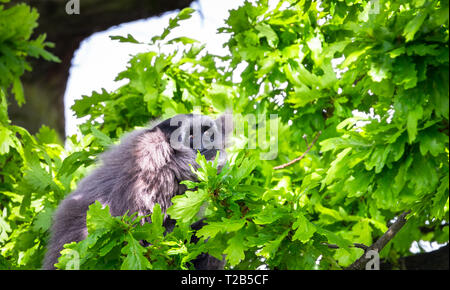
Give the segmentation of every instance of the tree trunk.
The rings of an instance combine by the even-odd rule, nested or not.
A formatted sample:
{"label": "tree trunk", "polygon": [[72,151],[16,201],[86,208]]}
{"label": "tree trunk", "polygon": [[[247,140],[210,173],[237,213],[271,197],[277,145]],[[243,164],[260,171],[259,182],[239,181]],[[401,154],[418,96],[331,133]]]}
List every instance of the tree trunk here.
{"label": "tree trunk", "polygon": [[110,0],[106,1],[94,0],[79,0],[80,6],[80,14],[66,14],[66,5],[70,0],[29,0],[24,2],[37,9],[40,15],[39,24],[35,31],[35,35],[47,33],[47,40],[54,43],[55,47],[49,50],[61,59],[61,63],[54,63],[39,59],[30,59],[33,71],[25,73],[22,79],[26,100],[26,104],[19,108],[14,100],[10,99],[9,114],[13,124],[23,126],[33,134],[44,124],[56,129],[60,136],[64,138],[65,129],[64,114],[64,95],[72,58],[81,41],[95,32],[102,31],[112,26],[136,20],[158,15],[164,12],[187,7],[194,0],[172,0],[168,1],[160,0]]}
{"label": "tree trunk", "polygon": [[385,261],[381,263],[380,268],[384,270],[392,269],[413,270],[449,270],[449,246],[448,244],[436,250],[426,253],[421,253],[399,258],[397,262],[399,264],[394,265]]}

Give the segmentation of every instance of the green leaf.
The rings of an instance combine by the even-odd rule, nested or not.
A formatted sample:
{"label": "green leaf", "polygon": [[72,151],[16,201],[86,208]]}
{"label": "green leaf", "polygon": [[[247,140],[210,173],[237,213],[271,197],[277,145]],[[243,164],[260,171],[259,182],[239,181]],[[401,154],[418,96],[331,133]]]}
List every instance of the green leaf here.
{"label": "green leaf", "polygon": [[131,34],[128,34],[127,37],[117,36],[109,36],[111,40],[119,40],[119,42],[130,43],[140,44],[140,42],[135,39]]}
{"label": "green leaf", "polygon": [[416,54],[420,56],[431,55],[435,56],[439,55],[438,45],[436,44],[429,45],[425,44],[416,44],[407,47],[406,51],[408,55]]}
{"label": "green leaf", "polygon": [[395,62],[392,66],[392,81],[397,85],[402,85],[406,89],[414,88],[417,84],[418,79],[417,76],[416,64],[411,57],[401,56],[397,58],[396,57]]}
{"label": "green leaf", "polygon": [[[7,106],[8,106],[5,94],[2,88],[0,86],[0,124],[5,124],[6,126],[9,122]],[[1,145],[3,143],[1,142],[0,142]]]}
{"label": "green leaf", "polygon": [[190,8],[183,8],[178,14],[175,18],[171,18],[169,21],[169,26],[165,29],[161,35],[162,36],[156,36],[151,39],[153,43],[159,40],[164,40],[170,33],[173,29],[179,26],[179,21],[188,19],[192,17],[192,15],[195,11],[194,9]]}
{"label": "green leaf", "polygon": [[48,144],[61,144],[58,134],[55,130],[48,127],[49,126],[42,125],[37,134],[36,133],[36,137],[41,143]]}
{"label": "green leaf", "polygon": [[372,170],[375,166],[375,173],[380,173],[384,166],[386,162],[391,147],[388,146],[384,148],[383,147],[379,147],[375,149],[368,160],[366,160],[365,164],[366,170]]}
{"label": "green leaf", "polygon": [[368,73],[369,76],[371,76],[372,80],[376,82],[380,82],[384,79],[386,79],[390,77],[390,72],[387,67],[383,67],[382,65],[373,64],[372,63],[371,68]]}
{"label": "green leaf", "polygon": [[423,114],[423,110],[421,106],[417,106],[408,111],[407,120],[407,130],[409,138],[409,143],[411,143],[415,140],[417,135],[417,131],[418,121],[422,118]]}
{"label": "green leaf", "polygon": [[195,9],[191,8],[188,7],[181,10],[177,16],[178,19],[181,20],[185,20],[191,18],[193,13],[195,12]]}
{"label": "green leaf", "polygon": [[109,93],[104,89],[103,88],[101,93],[93,92],[91,96],[82,96],[82,98],[78,100],[75,100],[74,104],[71,108],[75,113],[78,118],[83,117],[89,114],[90,110],[99,103],[104,102],[110,99],[111,97]]}
{"label": "green leaf", "polygon": [[302,242],[303,243],[305,243],[311,239],[313,235],[316,231],[316,226],[311,223],[308,219],[301,214],[299,214],[296,221],[294,223],[292,227],[292,228],[297,230],[292,238],[293,241],[298,240]]}
{"label": "green leaf", "polygon": [[27,51],[29,55],[36,58],[41,57],[48,61],[51,61],[60,63],[61,61],[60,59],[51,53],[46,50],[45,51],[45,47],[54,47],[53,43],[45,42],[46,34],[41,34],[43,35],[39,35],[37,39],[29,42],[27,47]]}
{"label": "green leaf", "polygon": [[16,246],[18,250],[24,251],[31,247],[34,243],[35,236],[32,232],[26,231],[21,233],[16,237]]}
{"label": "green leaf", "polygon": [[88,152],[83,150],[84,151],[76,152],[72,153],[71,155],[64,159],[64,160],[58,172],[58,176],[67,176],[72,174],[80,167],[84,165],[87,166],[92,163],[93,163],[93,160],[89,158],[92,155]]}
{"label": "green leaf", "polygon": [[162,227],[163,225],[164,216],[162,213],[161,207],[160,204],[156,204],[153,206],[151,218],[152,224],[156,225],[154,226]]}
{"label": "green leaf", "polygon": [[107,135],[100,131],[96,128],[93,126],[92,125],[91,130],[92,134],[96,137],[100,144],[101,145],[105,147],[109,147],[114,144],[113,143],[112,139]]}
{"label": "green leaf", "polygon": [[420,150],[421,154],[425,156],[428,152],[435,157],[439,155],[437,154],[443,153],[448,143],[448,136],[439,132],[436,130],[430,131],[432,130],[425,130],[427,131],[422,131],[418,138],[420,145]]}
{"label": "green leaf", "polygon": [[108,204],[105,206],[98,201],[94,201],[96,202],[89,206],[86,217],[86,221],[87,225],[88,233],[93,233],[98,230],[101,231],[107,231],[113,228],[117,221],[111,216]]}
{"label": "green leaf", "polygon": [[419,11],[417,15],[407,23],[405,27],[403,32],[403,36],[406,38],[406,42],[408,42],[414,39],[414,36],[418,30],[419,30],[427,16],[428,16],[426,12],[422,10],[420,11]]}
{"label": "green leaf", "polygon": [[145,270],[153,268],[149,261],[144,255],[147,250],[142,246],[140,244],[136,239],[134,239],[132,235],[126,235],[124,240],[128,244],[121,250],[122,254],[125,254],[126,256],[121,266],[121,270]]}
{"label": "green leaf", "polygon": [[[151,223],[146,223],[143,225],[138,224],[133,230],[133,236],[138,240],[145,240],[151,243],[159,241],[163,239],[163,235],[165,231],[165,229],[163,225],[164,215],[161,210],[160,204],[155,204],[151,216]],[[139,221],[137,220],[134,222],[136,223]]]}
{"label": "green leaf", "polygon": [[287,214],[286,210],[285,210],[271,206],[266,206],[268,207],[264,207],[262,211],[257,214],[253,220],[255,224],[261,225],[266,224],[270,224],[281,218],[286,214]]}
{"label": "green leaf", "polygon": [[34,162],[30,164],[28,169],[24,172],[24,180],[30,187],[33,191],[37,191],[38,192],[43,193],[46,188],[53,184],[53,179],[51,175],[36,162],[35,164]]}
{"label": "green leaf", "polygon": [[352,243],[351,242],[328,230],[318,227],[317,228],[317,233],[318,233],[325,236],[331,244],[335,244],[340,248],[347,252],[348,253],[350,253],[350,248],[352,245]]}
{"label": "green leaf", "polygon": [[245,224],[245,220],[230,220],[223,218],[222,217],[222,222],[209,222],[199,230],[197,232],[197,236],[207,238],[214,238],[218,233],[223,232],[235,232],[241,229]]}
{"label": "green leaf", "polygon": [[448,209],[449,193],[449,174],[447,173],[448,174],[444,175],[440,181],[440,185],[437,189],[436,193],[432,200],[433,204],[432,205],[431,212],[433,216],[439,219],[442,218],[446,211],[445,208],[446,204]]}
{"label": "green leaf", "polygon": [[349,193],[348,194],[348,198],[355,197],[359,197],[367,193],[369,186],[371,182],[371,175],[368,174],[364,171],[355,171],[345,182],[344,190]]}
{"label": "green leaf", "polygon": [[344,61],[340,66],[342,68],[348,67],[351,64],[359,59],[364,53],[371,48],[371,46],[367,46],[363,48],[362,49],[351,52],[348,56],[347,55]]}
{"label": "green leaf", "polygon": [[260,255],[267,259],[269,259],[276,255],[281,243],[289,233],[289,230],[286,230],[286,231],[279,235],[278,236],[275,240],[266,242],[258,255]]}
{"label": "green leaf", "polygon": [[19,106],[20,108],[25,102],[25,100],[23,88],[22,84],[19,78],[15,78],[13,82],[12,91]]}
{"label": "green leaf", "polygon": [[176,220],[180,220],[183,222],[188,222],[194,218],[199,211],[202,205],[206,200],[209,194],[204,190],[200,189],[196,192],[190,191],[186,191],[184,195],[178,195],[172,198],[173,205],[167,210],[167,214],[172,218]]}
{"label": "green leaf", "polygon": [[259,32],[258,35],[259,38],[265,37],[270,47],[274,48],[278,45],[278,41],[279,41],[278,37],[274,30],[272,29],[270,25],[264,23],[260,23],[255,26],[255,29]]}
{"label": "green leaf", "polygon": [[340,176],[344,174],[345,171],[343,170],[347,165],[347,163],[345,162],[347,155],[351,152],[352,148],[347,148],[338,154],[336,159],[332,162],[330,167],[327,172],[326,178],[322,181],[322,187],[325,185],[329,184],[334,180]]}
{"label": "green leaf", "polygon": [[37,214],[34,221],[32,226],[33,230],[37,232],[40,231],[44,232],[48,230],[50,227],[52,222],[52,218],[54,211],[54,209],[50,208],[45,208],[45,209]]}
{"label": "green leaf", "polygon": [[377,202],[377,206],[384,209],[389,208],[395,207],[396,203],[398,202],[396,198],[396,192],[394,187],[392,185],[394,179],[395,181],[395,176],[393,170],[389,170],[383,172],[380,177],[377,179],[375,192],[374,190],[373,195]]}
{"label": "green leaf", "polygon": [[9,153],[9,148],[14,146],[13,140],[10,137],[12,133],[11,131],[1,125],[0,126],[0,155]]}
{"label": "green leaf", "polygon": [[169,44],[177,43],[181,43],[185,45],[188,44],[198,43],[199,41],[196,40],[191,38],[185,37],[177,37],[172,39],[167,42]]}
{"label": "green leaf", "polygon": [[228,264],[232,266],[233,266],[237,265],[240,261],[245,259],[245,254],[244,252],[246,248],[245,245],[244,241],[245,233],[244,231],[238,231],[233,237],[229,239],[227,243],[228,245],[226,249],[224,250],[224,254],[226,254],[226,259]]}

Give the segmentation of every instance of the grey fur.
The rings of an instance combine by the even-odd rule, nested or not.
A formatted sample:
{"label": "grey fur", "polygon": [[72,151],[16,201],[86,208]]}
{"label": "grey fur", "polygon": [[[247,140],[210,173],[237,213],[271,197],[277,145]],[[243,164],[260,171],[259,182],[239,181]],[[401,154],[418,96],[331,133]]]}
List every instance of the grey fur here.
{"label": "grey fur", "polygon": [[[195,162],[197,151],[189,147],[185,147],[174,150],[169,142],[171,133],[176,129],[168,125],[169,119],[149,129],[135,131],[125,136],[119,145],[115,146],[101,155],[101,165],[79,183],[77,189],[63,200],[59,206],[54,216],[50,239],[43,266],[44,269],[55,269],[54,265],[57,261],[64,244],[85,239],[87,235],[86,220],[86,213],[89,206],[97,200],[105,205],[109,205],[111,214],[115,216],[122,216],[129,210],[130,214],[136,212],[140,215],[150,214],[155,203],[159,203],[164,214],[170,205],[172,197],[185,191],[185,186],[179,183],[183,180],[195,180],[196,176],[192,172],[189,166],[191,164],[195,168],[199,165]],[[221,161],[225,162],[225,152],[222,148],[210,150],[203,150],[202,155],[214,157],[218,149]],[[169,230],[175,224],[166,217],[165,226]],[[184,115],[189,119],[197,115]],[[211,261],[207,261],[204,265],[210,265]],[[213,267],[220,267],[221,263],[217,264]],[[221,122],[218,118],[215,122]]]}

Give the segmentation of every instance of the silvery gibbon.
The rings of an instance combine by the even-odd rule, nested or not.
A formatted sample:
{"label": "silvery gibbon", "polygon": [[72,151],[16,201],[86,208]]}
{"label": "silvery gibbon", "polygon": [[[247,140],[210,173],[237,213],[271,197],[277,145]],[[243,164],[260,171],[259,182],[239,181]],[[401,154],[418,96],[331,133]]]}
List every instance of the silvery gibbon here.
{"label": "silvery gibbon", "polygon": [[[225,147],[230,128],[230,114],[225,114],[214,120],[206,116],[197,114],[188,114],[175,116],[144,129],[134,131],[124,136],[119,144],[109,149],[100,156],[100,165],[90,174],[80,181],[76,190],[66,197],[60,204],[53,218],[49,242],[43,265],[43,269],[55,269],[54,265],[57,261],[64,244],[85,239],[87,235],[86,220],[86,214],[88,207],[96,201],[109,206],[112,216],[121,216],[127,213],[131,214],[136,212],[140,215],[149,215],[155,203],[160,204],[163,214],[171,205],[171,198],[176,195],[184,193],[187,187],[179,183],[184,180],[196,181],[196,176],[189,167],[199,168],[195,161],[198,151],[209,161],[214,160],[218,151],[218,169],[222,168],[226,161]],[[225,262],[203,253],[192,262],[196,269],[221,269]],[[173,229],[175,222],[165,215],[164,225],[169,232]],[[201,222],[191,226],[196,229],[202,226]],[[145,222],[151,222],[149,217]]]}

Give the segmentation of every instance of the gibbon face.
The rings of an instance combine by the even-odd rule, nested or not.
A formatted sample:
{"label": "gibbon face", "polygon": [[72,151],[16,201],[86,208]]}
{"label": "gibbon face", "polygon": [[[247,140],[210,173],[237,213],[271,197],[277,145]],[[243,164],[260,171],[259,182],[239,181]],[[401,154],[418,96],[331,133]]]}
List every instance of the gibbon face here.
{"label": "gibbon face", "polygon": [[231,116],[223,115],[214,120],[207,116],[195,114],[188,114],[184,115],[178,115],[162,122],[155,126],[164,133],[171,146],[175,151],[184,152],[188,150],[204,155],[209,162],[215,159],[217,152],[219,152],[219,169],[225,164],[226,160],[226,152],[225,154],[226,141],[232,129]]}

